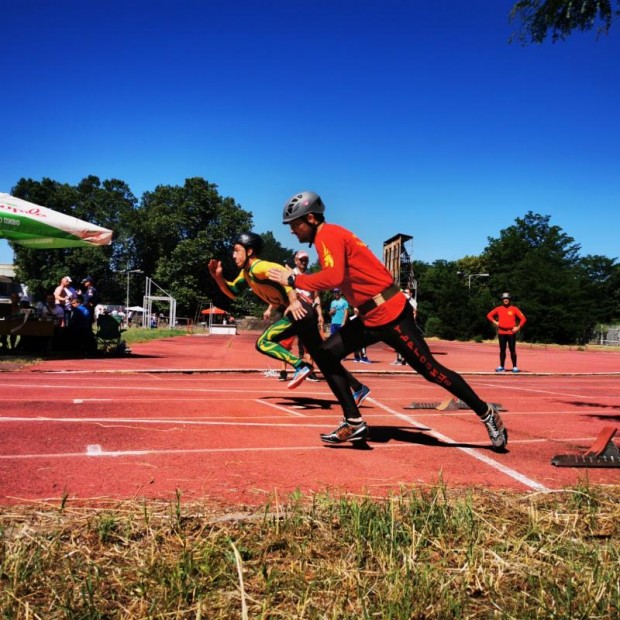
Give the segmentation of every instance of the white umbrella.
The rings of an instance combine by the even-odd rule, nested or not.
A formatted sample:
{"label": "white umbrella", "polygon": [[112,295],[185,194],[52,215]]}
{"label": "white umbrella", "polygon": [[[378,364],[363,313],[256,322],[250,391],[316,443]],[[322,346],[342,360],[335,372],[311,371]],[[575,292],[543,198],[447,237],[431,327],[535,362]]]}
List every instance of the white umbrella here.
{"label": "white umbrella", "polygon": [[76,247],[92,245],[110,245],[113,232],[109,230],[82,220],[12,196],[5,193],[0,193],[0,236],[20,245],[32,248],[48,249],[68,247]]}

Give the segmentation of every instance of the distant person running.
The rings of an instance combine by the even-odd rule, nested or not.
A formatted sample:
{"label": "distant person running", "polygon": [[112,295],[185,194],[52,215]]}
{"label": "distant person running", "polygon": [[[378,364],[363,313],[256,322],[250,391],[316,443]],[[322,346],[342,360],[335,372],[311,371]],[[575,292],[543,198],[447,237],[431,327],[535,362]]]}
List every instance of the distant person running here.
{"label": "distant person running", "polygon": [[[283,315],[260,335],[256,342],[256,348],[261,353],[292,366],[294,370],[294,376],[287,385],[288,389],[294,389],[309,376],[314,368],[280,344],[293,336],[298,336],[323,374],[323,359],[327,357],[320,347],[323,341],[318,328],[317,314],[310,299],[287,284],[282,285],[276,284],[268,278],[267,271],[281,271],[286,279],[288,272],[283,266],[259,258],[263,247],[263,241],[259,234],[248,232],[238,235],[234,242],[232,257],[237,267],[241,270],[233,282],[227,282],[223,276],[221,262],[215,259],[210,260],[208,266],[211,275],[223,293],[232,299],[248,288],[269,305],[265,315],[269,316],[273,308]],[[359,406],[368,396],[371,390],[338,364],[344,372],[344,383],[354,392],[349,394]]]}
{"label": "distant person running", "polygon": [[324,216],[325,206],[317,193],[305,191],[291,197],[284,205],[283,223],[290,225],[291,231],[300,241],[316,245],[321,271],[312,274],[296,275],[289,271],[288,279],[282,270],[271,270],[268,275],[279,283],[316,291],[340,288],[350,305],[359,309],[359,319],[347,322],[321,346],[328,354],[322,371],[336,395],[343,410],[344,420],[333,432],[321,434],[322,442],[333,443],[364,441],[368,434],[368,429],[347,387],[340,360],[349,354],[366,346],[382,341],[401,353],[406,362],[426,379],[441,386],[470,407],[485,425],[495,451],[504,449],[507,443],[507,433],[495,406],[482,400],[459,374],[441,365],[435,360],[414,319],[413,309],[385,266],[375,257],[365,243],[350,231],[338,225],[326,223]]}
{"label": "distant person running", "polygon": [[506,351],[507,345],[510,352],[513,373],[521,372],[517,365],[516,342],[516,333],[523,327],[527,320],[525,316],[518,307],[511,305],[511,295],[506,292],[501,295],[502,305],[495,308],[487,314],[487,319],[497,327],[500,352],[500,365],[496,368],[496,372],[505,372]]}

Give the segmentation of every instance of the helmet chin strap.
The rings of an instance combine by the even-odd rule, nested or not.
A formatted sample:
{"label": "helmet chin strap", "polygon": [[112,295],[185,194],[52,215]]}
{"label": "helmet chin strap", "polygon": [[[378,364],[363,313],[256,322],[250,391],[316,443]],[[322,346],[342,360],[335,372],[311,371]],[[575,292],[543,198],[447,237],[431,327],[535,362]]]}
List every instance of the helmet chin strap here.
{"label": "helmet chin strap", "polygon": [[245,270],[248,266],[248,264],[253,255],[253,253],[251,257],[249,254],[249,248],[244,248],[246,252],[246,258],[243,265],[244,266],[241,268]]}
{"label": "helmet chin strap", "polygon": [[305,215],[304,220],[309,227],[310,227],[312,231],[312,235],[311,238],[309,242],[309,247],[312,247],[315,238],[318,230],[319,225],[315,223],[311,223],[307,220],[309,219]]}

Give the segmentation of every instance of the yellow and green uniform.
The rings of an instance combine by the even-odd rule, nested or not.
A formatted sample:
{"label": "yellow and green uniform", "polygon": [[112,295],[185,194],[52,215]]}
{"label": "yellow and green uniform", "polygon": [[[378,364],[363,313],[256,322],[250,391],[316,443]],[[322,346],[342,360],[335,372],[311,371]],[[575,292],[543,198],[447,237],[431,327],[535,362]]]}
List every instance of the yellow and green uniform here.
{"label": "yellow and green uniform", "polygon": [[[226,281],[227,288],[236,297],[249,287],[256,296],[282,313],[282,318],[276,321],[263,332],[257,340],[256,347],[258,351],[273,358],[287,363],[296,369],[303,364],[303,360],[279,344],[281,341],[298,334],[299,330],[296,325],[306,323],[303,319],[297,323],[288,316],[283,314],[289,303],[288,293],[293,289],[287,285],[283,285],[269,280],[267,273],[269,269],[286,270],[281,265],[260,259],[256,259],[248,266],[244,268],[232,282]],[[306,305],[304,298],[300,296],[301,303]]]}

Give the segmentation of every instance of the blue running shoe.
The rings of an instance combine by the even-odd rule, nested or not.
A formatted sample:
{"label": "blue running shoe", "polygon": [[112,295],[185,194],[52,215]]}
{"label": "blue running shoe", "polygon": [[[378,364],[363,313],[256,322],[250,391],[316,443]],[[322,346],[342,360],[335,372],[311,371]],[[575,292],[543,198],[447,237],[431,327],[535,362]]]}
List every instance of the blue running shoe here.
{"label": "blue running shoe", "polygon": [[495,372],[504,372],[504,370],[505,370],[503,366],[500,366],[495,369]]}
{"label": "blue running shoe", "polygon": [[513,367],[512,372],[515,373],[519,373],[520,371],[520,370],[517,366]]}
{"label": "blue running shoe", "polygon": [[306,365],[302,365],[296,369],[292,379],[287,385],[287,389],[294,389],[300,385],[312,372],[312,367]]}
{"label": "blue running shoe", "polygon": [[362,384],[361,388],[357,391],[353,391],[353,397],[357,406],[359,407],[370,394],[371,390],[367,386]]}

